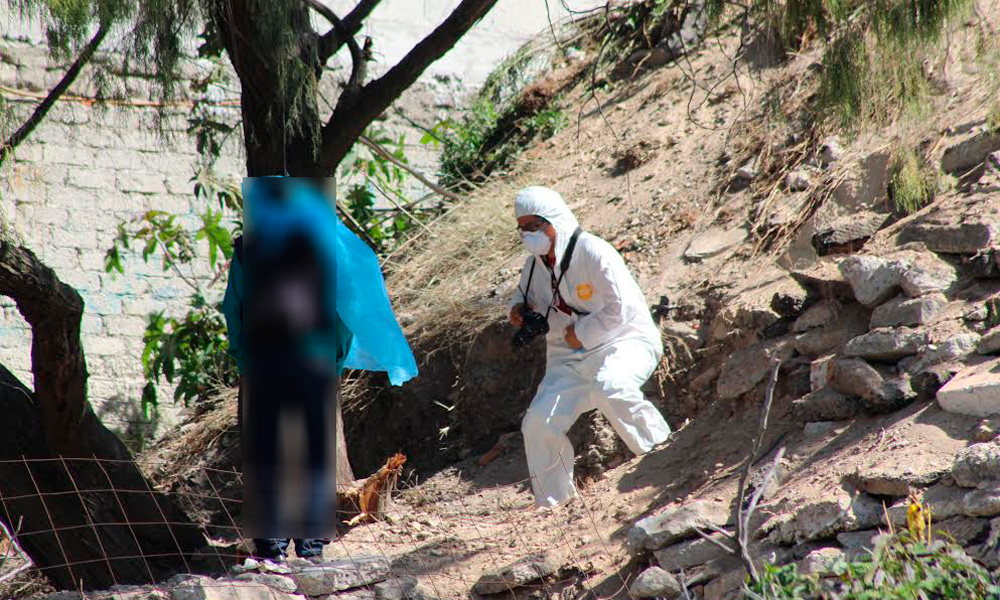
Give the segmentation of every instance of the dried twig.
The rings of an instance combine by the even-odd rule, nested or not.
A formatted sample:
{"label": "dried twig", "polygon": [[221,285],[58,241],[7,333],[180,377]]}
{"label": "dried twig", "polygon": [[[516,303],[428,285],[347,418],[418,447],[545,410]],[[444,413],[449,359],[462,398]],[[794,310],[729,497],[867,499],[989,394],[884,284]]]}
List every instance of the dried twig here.
{"label": "dried twig", "polygon": [[[748,524],[755,508],[770,478],[776,472],[773,467],[754,495],[750,506],[745,512],[744,507],[747,492],[746,485],[749,474],[755,459],[762,445],[765,432],[767,428],[769,414],[781,364],[781,360],[775,360],[772,369],[766,392],[765,399],[761,411],[757,433],[742,469],[737,498],[736,547],[739,557],[754,583],[759,581],[759,577],[748,547],[749,529]],[[778,452],[777,465],[784,450]]]}
{"label": "dried twig", "polygon": [[17,535],[19,534],[23,518],[22,516],[19,520],[13,536],[2,521],[0,524],[0,539],[7,539],[9,546],[4,557],[4,563],[9,556],[12,547],[22,559],[24,564],[9,572],[0,577],[0,583],[7,581],[14,578],[21,573],[33,567],[34,563],[30,557],[23,551],[17,541]]}
{"label": "dried twig", "polygon": [[732,554],[736,553],[737,550],[714,538],[708,533],[699,528],[695,527],[695,532],[705,540],[710,543],[718,547],[727,553]]}
{"label": "dried twig", "polygon": [[360,142],[396,166],[406,171],[428,188],[440,195],[452,201],[458,202],[462,200],[461,196],[433,182],[413,167],[399,160],[379,144],[367,136],[363,135],[358,138]]}

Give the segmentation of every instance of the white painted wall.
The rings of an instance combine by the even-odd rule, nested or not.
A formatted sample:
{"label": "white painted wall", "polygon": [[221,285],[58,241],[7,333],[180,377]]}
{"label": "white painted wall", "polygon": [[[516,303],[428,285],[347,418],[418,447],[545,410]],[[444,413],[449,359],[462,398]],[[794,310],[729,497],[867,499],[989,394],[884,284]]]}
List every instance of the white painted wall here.
{"label": "white painted wall", "polygon": [[[495,7],[444,57],[431,66],[425,73],[425,77],[445,76],[459,78],[467,86],[476,88],[499,62],[514,52],[534,35],[548,28],[550,19],[554,24],[570,16],[570,11],[583,11],[605,5],[604,0],[499,0]],[[363,33],[372,37],[377,60],[375,72],[380,72],[399,61],[415,44],[432,31],[459,4],[459,0],[383,0],[367,20]],[[343,17],[355,6],[358,0],[323,0]],[[349,56],[344,54],[338,59],[349,62]],[[317,26],[326,26],[317,21]]]}

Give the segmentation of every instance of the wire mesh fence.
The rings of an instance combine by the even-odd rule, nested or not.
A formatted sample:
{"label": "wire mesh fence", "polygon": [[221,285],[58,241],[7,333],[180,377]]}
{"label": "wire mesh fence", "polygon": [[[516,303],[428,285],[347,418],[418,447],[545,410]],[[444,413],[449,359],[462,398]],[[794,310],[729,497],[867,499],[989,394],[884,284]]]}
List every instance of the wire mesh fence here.
{"label": "wire mesh fence", "polygon": [[[0,470],[21,473],[14,486],[8,476],[0,486],[0,597],[16,597],[8,584],[30,571],[40,572],[59,589],[75,591],[81,598],[133,600],[152,598],[301,598],[348,590],[363,597],[469,598],[473,593],[499,593],[502,598],[629,598],[627,579],[617,567],[624,562],[619,542],[611,539],[615,529],[583,495],[558,508],[535,508],[527,478],[489,487],[479,487],[459,477],[393,492],[392,486],[378,490],[378,511],[358,520],[357,505],[340,501],[339,533],[324,546],[319,566],[296,558],[274,563],[255,560],[255,541],[244,538],[242,528],[241,473],[192,464],[182,467],[201,484],[195,488],[151,484],[149,478],[122,475],[138,470],[131,460],[57,457],[0,460]],[[357,493],[357,488],[341,486],[338,498]],[[180,464],[144,465],[177,470]],[[289,548],[300,554],[303,550],[297,539]],[[551,468],[566,469],[560,460]]]}

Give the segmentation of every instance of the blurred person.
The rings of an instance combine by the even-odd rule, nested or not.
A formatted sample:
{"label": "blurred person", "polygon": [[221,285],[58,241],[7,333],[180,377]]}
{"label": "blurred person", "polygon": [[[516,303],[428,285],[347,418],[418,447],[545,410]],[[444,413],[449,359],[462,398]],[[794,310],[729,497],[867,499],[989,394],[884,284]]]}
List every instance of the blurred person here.
{"label": "blurred person", "polygon": [[574,450],[566,433],[582,414],[596,408],[607,418],[632,452],[640,456],[667,439],[671,429],[655,406],[645,398],[641,388],[660,362],[663,351],[660,333],[651,316],[641,290],[618,252],[607,242],[582,230],[560,195],[552,189],[536,186],[520,190],[515,201],[515,214],[522,241],[531,256],[525,261],[517,291],[510,305],[510,320],[516,329],[515,346],[522,347],[538,335],[545,335],[547,347],[546,371],[521,425],[533,492],[538,506],[554,506],[576,495],[573,477]]}
{"label": "blurred person", "polygon": [[323,179],[264,177],[244,180],[245,235],[236,238],[223,305],[232,355],[240,371],[239,416],[243,457],[244,499],[244,534],[254,539],[256,554],[261,559],[284,560],[291,537],[299,557],[320,560],[323,547],[335,535],[337,463],[336,436],[340,373],[346,368],[385,371],[395,386],[417,375],[415,360],[393,314],[375,253],[341,223],[323,191]]}

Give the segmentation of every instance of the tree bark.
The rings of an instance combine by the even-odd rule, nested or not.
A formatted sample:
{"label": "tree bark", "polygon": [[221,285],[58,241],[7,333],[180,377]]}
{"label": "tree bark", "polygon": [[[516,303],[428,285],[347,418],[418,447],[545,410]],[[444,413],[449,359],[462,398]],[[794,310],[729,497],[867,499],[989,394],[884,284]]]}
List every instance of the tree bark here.
{"label": "tree bark", "polygon": [[36,391],[32,394],[5,369],[0,366],[0,440],[0,518],[13,531],[18,529],[18,542],[55,586],[64,589],[102,589],[118,583],[153,583],[185,568],[186,556],[206,544],[203,536],[178,507],[174,500],[154,492],[119,439],[100,422],[88,402],[86,364],[80,341],[80,325],[84,304],[78,293],[64,283],[30,251],[9,240],[0,241],[0,293],[12,298],[33,330],[32,365]]}
{"label": "tree bark", "polygon": [[[220,0],[213,15],[229,58],[241,81],[241,104],[245,143],[247,176],[252,177],[287,174],[291,176],[322,178],[332,176],[334,169],[323,166],[316,150],[321,140],[321,124],[315,90],[316,81],[312,79],[285,89],[281,84],[282,62],[285,61],[286,75],[291,61],[301,61],[304,53],[298,52],[282,55],[267,51],[247,0]],[[342,422],[342,410],[337,402],[337,482],[339,487],[353,485],[354,477],[347,452]],[[288,24],[300,32],[300,38],[308,38],[311,33],[306,7],[303,3],[296,22]],[[302,77],[315,77],[312,65],[300,65],[307,68],[294,69]],[[288,125],[290,106],[297,106],[299,111],[294,128]]]}
{"label": "tree bark", "polygon": [[496,4],[497,0],[463,0],[447,18],[429,35],[420,42],[396,65],[381,77],[365,85],[350,102],[339,101],[327,124],[323,128],[322,163],[329,171],[336,168],[368,125],[381,114],[434,62],[445,54]]}

